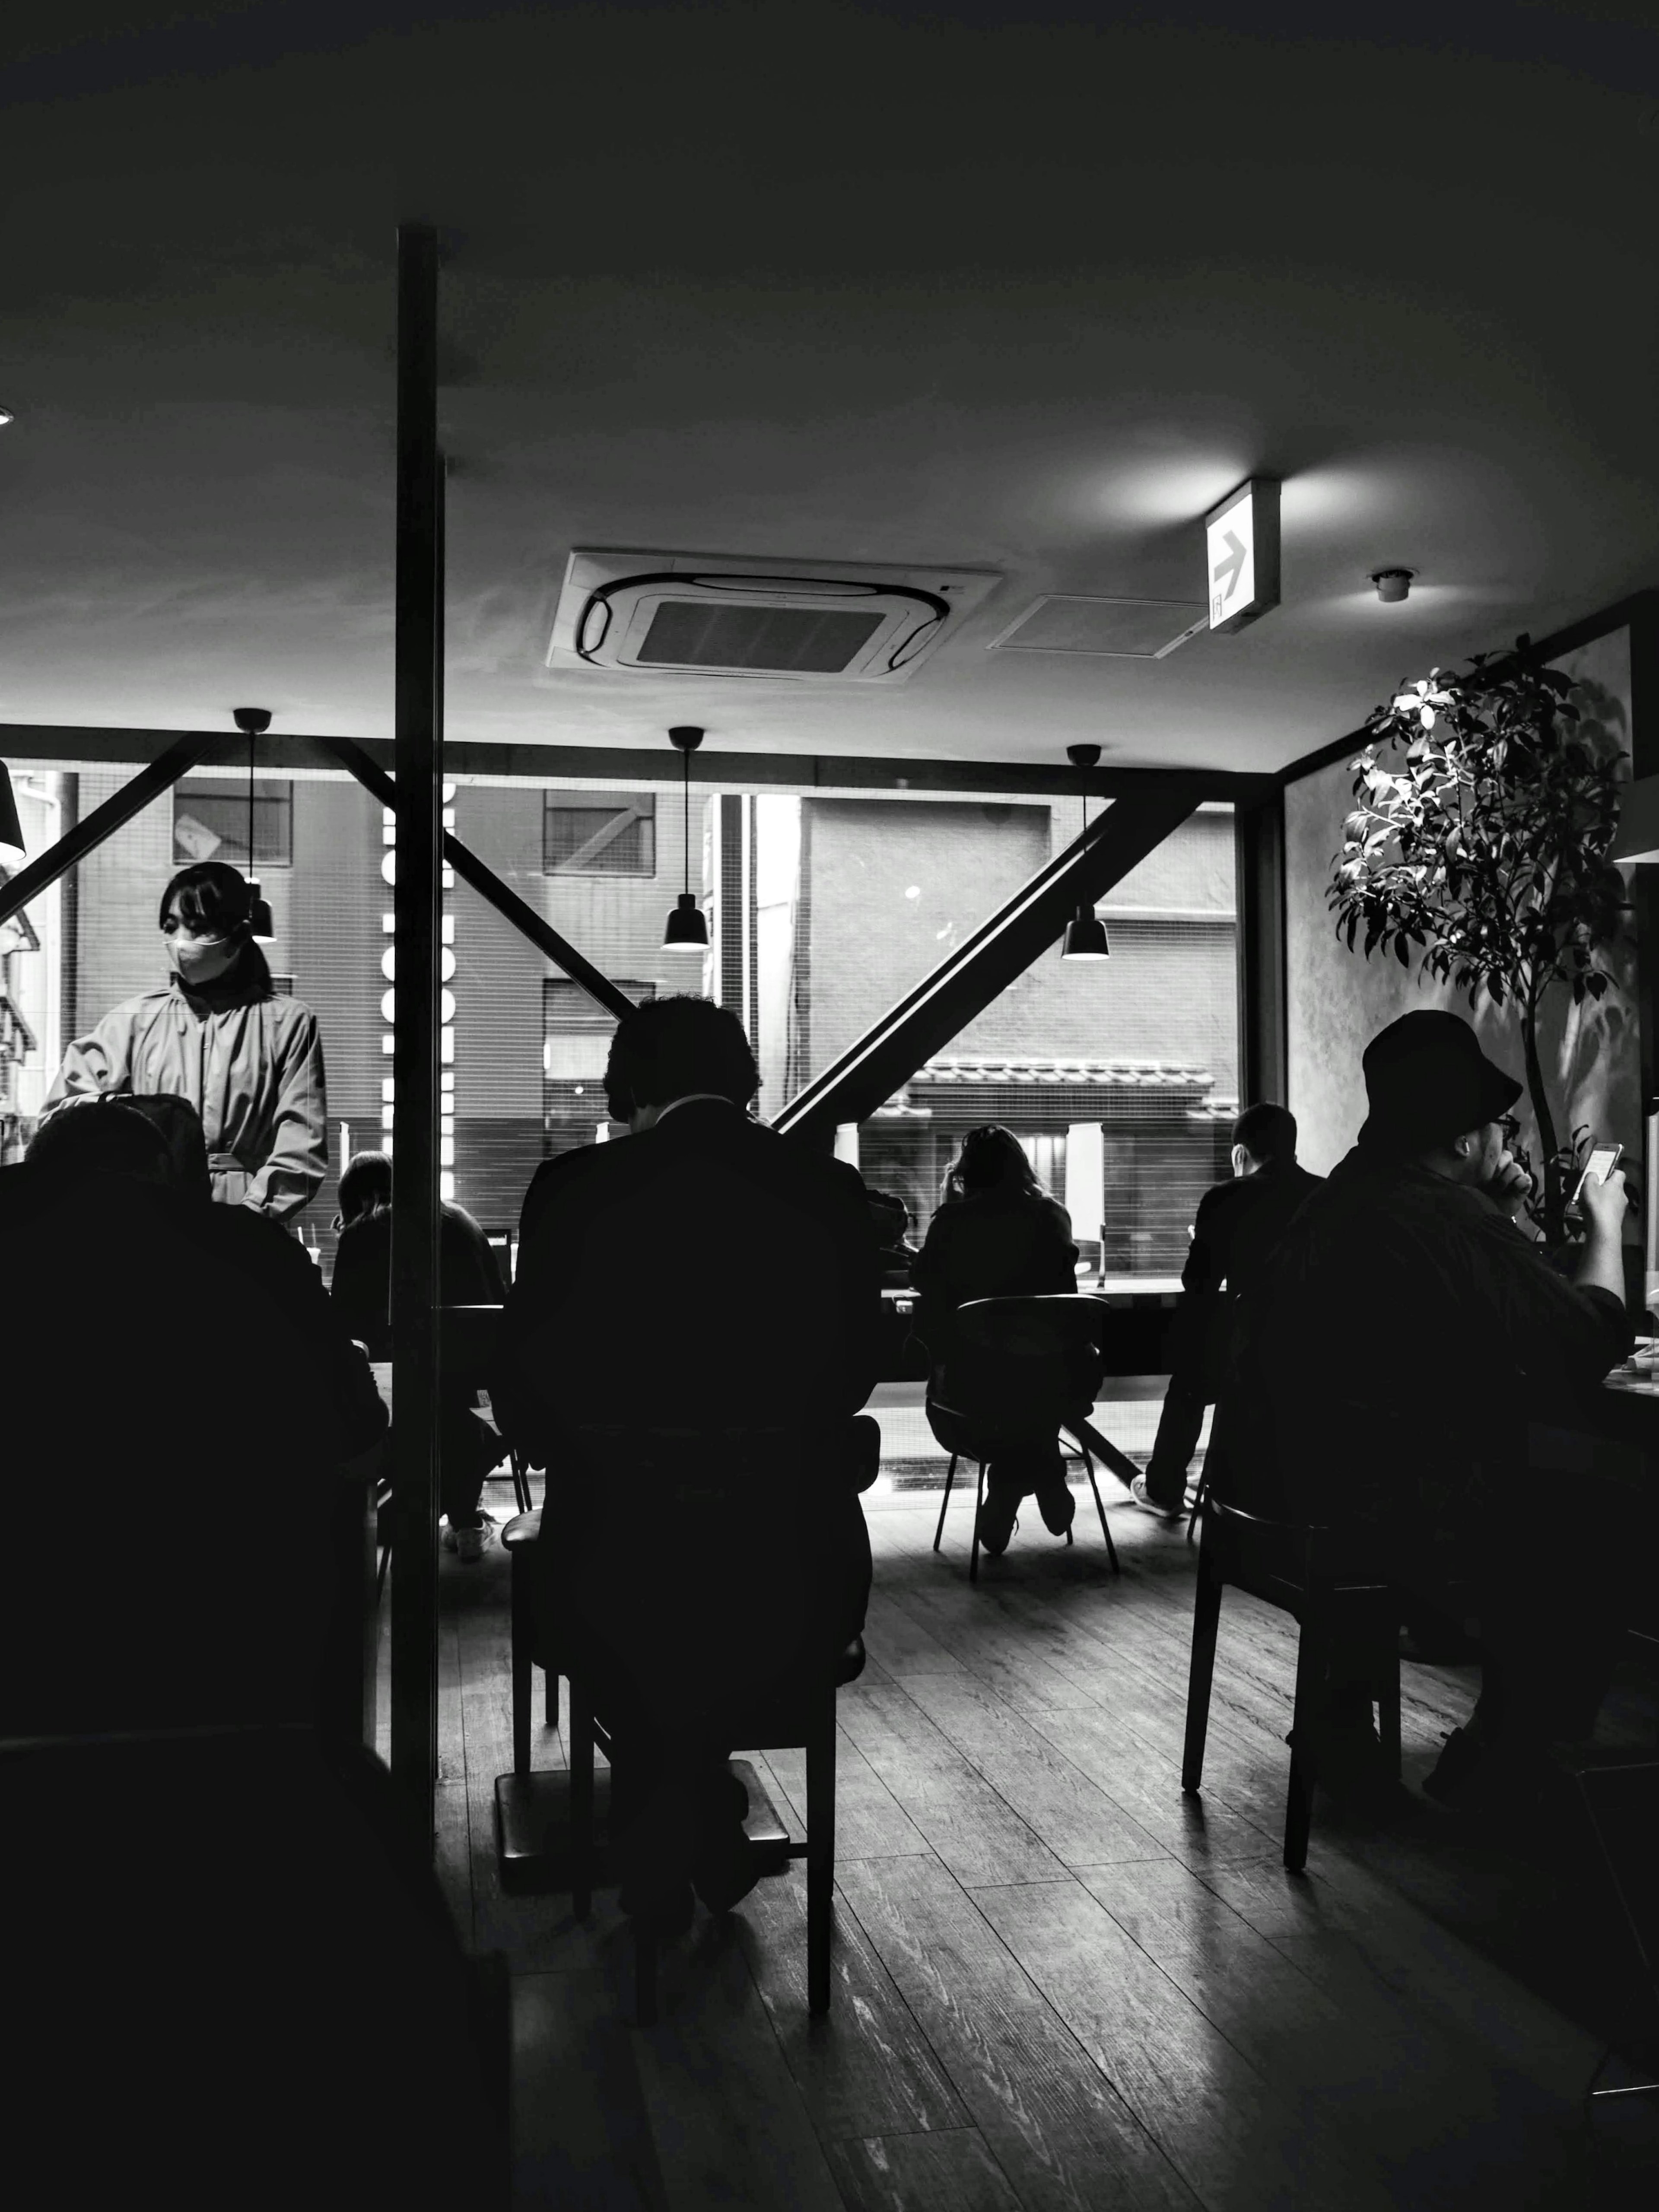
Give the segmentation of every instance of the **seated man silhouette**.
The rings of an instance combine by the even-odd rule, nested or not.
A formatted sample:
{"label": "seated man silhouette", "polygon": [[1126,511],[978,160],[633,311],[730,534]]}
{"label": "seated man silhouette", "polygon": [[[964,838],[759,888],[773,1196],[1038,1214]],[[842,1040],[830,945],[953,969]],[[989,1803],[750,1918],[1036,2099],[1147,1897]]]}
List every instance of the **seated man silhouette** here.
{"label": "seated man silhouette", "polygon": [[1211,1187],[1200,1200],[1182,1279],[1182,1289],[1173,1334],[1172,1370],[1146,1474],[1130,1486],[1136,1504],[1165,1520],[1180,1519],[1185,1511],[1187,1471],[1199,1442],[1206,1406],[1213,1402],[1228,1363],[1233,1316],[1240,1298],[1252,1291],[1277,1242],[1303,1203],[1323,1180],[1302,1168],[1297,1159],[1297,1124],[1287,1108],[1266,1103],[1247,1107],[1232,1125],[1232,1180]]}
{"label": "seated man silhouette", "polygon": [[686,1924],[695,1887],[711,1910],[725,1910],[753,1884],[739,1790],[726,1771],[742,1716],[835,1670],[862,1626],[871,1572],[867,1536],[857,1494],[855,1419],[877,1377],[880,1293],[866,1191],[856,1170],[754,1121],[757,1063],[736,1016],[703,999],[673,996],[641,1006],[617,1025],[605,1078],[611,1113],[630,1134],[547,1161],[527,1192],[495,1404],[509,1432],[550,1475],[536,1563],[544,1652],[578,1664],[612,1737],[612,1825],[625,1908],[666,1931]]}
{"label": "seated man silhouette", "polygon": [[[1626,1563],[1604,1550],[1544,1556],[1559,1488],[1528,1475],[1526,1422],[1571,1423],[1584,1398],[1629,1350],[1620,1231],[1627,1202],[1621,1173],[1584,1188],[1585,1237],[1570,1280],[1548,1264],[1519,1223],[1531,1182],[1505,1149],[1503,1124],[1522,1085],[1486,1057],[1467,1019],[1426,1008],[1409,1013],[1374,1036],[1363,1055],[1369,1114],[1354,1147],[1303,1205],[1240,1313],[1235,1367],[1217,1405],[1215,1494],[1266,1517],[1323,1525],[1356,1565],[1387,1573],[1407,1598],[1435,1604],[1449,1587],[1468,1585],[1480,1620],[1481,1699],[1424,1785],[1432,1796],[1496,1808],[1533,1786],[1546,1744],[1589,1736],[1623,1634]],[[1322,1780],[1363,1794],[1381,1778],[1367,1692],[1333,1681],[1315,1761]]]}

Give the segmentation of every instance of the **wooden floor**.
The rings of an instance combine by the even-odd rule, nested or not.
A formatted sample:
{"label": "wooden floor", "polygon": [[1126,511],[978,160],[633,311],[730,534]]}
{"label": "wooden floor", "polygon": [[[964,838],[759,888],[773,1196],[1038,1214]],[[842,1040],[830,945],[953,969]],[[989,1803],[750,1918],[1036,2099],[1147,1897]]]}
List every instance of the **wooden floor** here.
{"label": "wooden floor", "polygon": [[[1604,2048],[1550,1982],[1572,1905],[1551,1879],[1429,1807],[1384,1837],[1339,1823],[1321,1800],[1307,1876],[1288,1877],[1279,1862],[1293,1631],[1280,1615],[1228,1593],[1202,1802],[1177,1786],[1194,1555],[1178,1534],[1135,1511],[1106,1484],[1124,1574],[1114,1581],[1086,1509],[1069,1551],[1045,1534],[1029,1504],[1009,1554],[967,1583],[968,1502],[953,1502],[943,1554],[929,1550],[938,1497],[880,1498],[869,1515],[877,1565],[866,1675],[840,1698],[836,1993],[828,2022],[807,2020],[801,1870],[764,1881],[725,1923],[703,1917],[664,1955],[661,2025],[644,2033],[629,2025],[629,1940],[608,1893],[583,1927],[562,1899],[504,1896],[495,1874],[491,1785],[510,1763],[506,1563],[498,1549],[471,1569],[445,1559],[439,1842],[444,1884],[475,1948],[504,1951],[514,1974],[516,2203],[526,2208],[1002,2212],[1122,2206],[1126,2212],[1253,2212],[1268,2207],[1600,2206],[1654,2202],[1654,2100],[1626,2100],[1583,2128],[1581,2094]],[[1404,1719],[1407,1780],[1421,1774],[1468,1703],[1469,1674],[1410,1667]],[[798,1834],[803,1761],[781,1753],[757,1762]],[[561,1734],[537,1729],[537,1764],[562,1765]]]}

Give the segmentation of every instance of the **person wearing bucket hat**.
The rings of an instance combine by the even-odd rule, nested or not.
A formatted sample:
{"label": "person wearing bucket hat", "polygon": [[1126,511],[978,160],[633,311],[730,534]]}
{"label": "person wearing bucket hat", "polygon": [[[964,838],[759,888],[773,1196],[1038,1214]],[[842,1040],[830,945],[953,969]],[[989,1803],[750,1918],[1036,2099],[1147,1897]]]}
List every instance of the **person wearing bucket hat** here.
{"label": "person wearing bucket hat", "polygon": [[[1244,1311],[1211,1444],[1216,1495],[1267,1517],[1322,1525],[1353,1562],[1389,1576],[1407,1602],[1479,1616],[1482,1662],[1480,1703],[1424,1786],[1442,1798],[1504,1802],[1518,1773],[1535,1774],[1546,1744],[1589,1735],[1616,1655],[1623,1618],[1601,1555],[1553,1555],[1547,1602],[1539,1593],[1537,1537],[1553,1504],[1526,1470],[1528,1419],[1563,1421],[1630,1349],[1620,1244],[1626,1197],[1620,1173],[1584,1190],[1585,1236],[1570,1280],[1551,1266],[1517,1221],[1532,1184],[1504,1146],[1504,1121],[1522,1085],[1486,1055],[1469,1022],[1449,1011],[1411,1012],[1375,1036],[1362,1056],[1368,1111],[1353,1148],[1300,1208]],[[1322,1781],[1376,1803],[1399,1795],[1391,1771],[1384,1774],[1367,1692],[1333,1678],[1312,1761]]]}

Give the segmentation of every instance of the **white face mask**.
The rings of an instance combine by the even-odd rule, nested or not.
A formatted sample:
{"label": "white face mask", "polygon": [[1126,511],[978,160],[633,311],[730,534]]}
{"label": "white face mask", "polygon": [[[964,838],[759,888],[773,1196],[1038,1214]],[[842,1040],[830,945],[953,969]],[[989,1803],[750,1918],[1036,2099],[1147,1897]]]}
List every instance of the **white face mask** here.
{"label": "white face mask", "polygon": [[222,977],[235,963],[240,947],[236,938],[198,937],[191,933],[189,926],[170,917],[170,927],[164,926],[164,940],[171,964],[185,984],[204,985]]}

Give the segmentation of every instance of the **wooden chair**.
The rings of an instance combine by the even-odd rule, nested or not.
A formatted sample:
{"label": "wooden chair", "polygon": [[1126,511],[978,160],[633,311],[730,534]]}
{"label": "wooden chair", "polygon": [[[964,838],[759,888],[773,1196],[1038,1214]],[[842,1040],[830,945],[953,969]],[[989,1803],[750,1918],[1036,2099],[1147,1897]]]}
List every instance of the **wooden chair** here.
{"label": "wooden chair", "polygon": [[[805,1838],[787,1842],[787,1857],[805,1859],[807,1872],[808,2008],[815,2017],[830,2011],[832,1984],[830,1961],[835,1863],[836,1699],[838,1688],[857,1678],[866,1662],[861,1638],[843,1655],[832,1677],[791,1705],[733,1716],[731,1733],[749,1749],[805,1748]],[[610,1738],[595,1717],[586,1686],[579,1674],[571,1675],[569,1741],[573,1856],[572,1905],[576,1918],[586,1919],[592,1909],[593,1851],[593,1753],[596,1744],[610,1758]],[[636,2024],[647,2027],[656,2021],[657,1942],[652,1930],[637,1922],[634,1930]]]}
{"label": "wooden chair", "polygon": [[945,1382],[951,1399],[929,1395],[925,1406],[931,1432],[951,1455],[933,1549],[939,1551],[957,1464],[964,1456],[977,1462],[978,1476],[969,1578],[976,1583],[979,1560],[979,1509],[983,1500],[986,1466],[991,1459],[1022,1450],[1047,1449],[1062,1431],[1075,1438],[1082,1454],[1112,1572],[1121,1571],[1095,1474],[1085,1407],[1079,1407],[1077,1355],[1082,1347],[1097,1346],[1108,1315],[1097,1298],[1058,1294],[972,1301],[957,1310],[956,1331],[960,1348],[945,1365]]}
{"label": "wooden chair", "polygon": [[1389,1581],[1327,1565],[1333,1533],[1324,1528],[1266,1520],[1210,1497],[1206,1499],[1196,1593],[1182,1782],[1182,1792],[1197,1795],[1200,1785],[1224,1587],[1231,1584],[1292,1614],[1299,1628],[1283,1855],[1285,1868],[1297,1872],[1305,1866],[1310,1827],[1313,1779],[1309,1749],[1316,1726],[1326,1673],[1334,1658],[1347,1661],[1355,1679],[1366,1680],[1377,1703],[1382,1743],[1398,1775],[1401,1756],[1399,1604]]}

